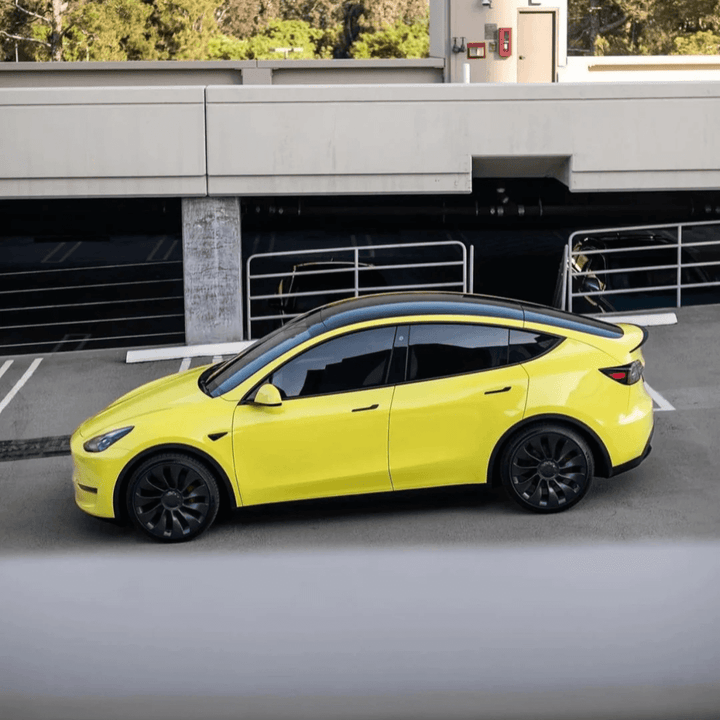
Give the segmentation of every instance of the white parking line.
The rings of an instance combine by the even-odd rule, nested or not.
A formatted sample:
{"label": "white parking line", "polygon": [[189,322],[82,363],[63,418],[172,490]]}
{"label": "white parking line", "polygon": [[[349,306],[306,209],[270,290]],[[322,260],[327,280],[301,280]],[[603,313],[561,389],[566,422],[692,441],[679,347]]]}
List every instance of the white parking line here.
{"label": "white parking line", "polygon": [[239,341],[227,343],[218,343],[172,347],[166,347],[137,350],[129,350],[126,355],[126,363],[132,363],[146,362],[193,357],[208,357],[219,354],[223,355],[234,355],[244,350],[257,341]]}
{"label": "white parking line", "polygon": [[178,372],[183,372],[189,369],[191,362],[191,358],[189,357],[185,357],[182,361]]}
{"label": "white parking line", "polygon": [[18,381],[0,403],[0,413],[5,409],[14,397],[30,378],[42,361],[42,358],[36,358]]}
{"label": "white parking line", "polygon": [[166,236],[162,236],[157,242],[153,249],[146,258],[146,262],[149,262],[153,260],[155,255],[164,241]]}
{"label": "white parking line", "polygon": [[623,322],[641,325],[642,326],[652,326],[673,325],[678,323],[677,315],[673,312],[667,313],[656,313],[634,314],[610,314],[596,313],[591,316],[607,322],[618,323]]}
{"label": "white parking line", "polygon": [[651,388],[647,382],[645,382],[645,387],[648,393],[654,401],[658,407],[657,406],[656,410],[661,411],[672,411],[676,409],[672,404],[668,402],[665,398],[652,388]]}
{"label": "white parking line", "polygon": [[14,360],[11,360],[13,359],[5,361],[5,362],[0,369],[0,378],[1,378],[12,364]]}
{"label": "white parking line", "polygon": [[54,260],[51,262],[64,262],[75,250],[79,248],[83,241],[79,241],[73,245],[58,261]]}
{"label": "white parking line", "polygon": [[163,255],[163,261],[168,260],[169,256],[171,255],[178,243],[178,240],[176,240],[171,243],[170,249],[165,253],[164,257]]}
{"label": "white parking line", "polygon": [[66,242],[61,242],[52,249],[43,259],[41,262],[44,263],[51,262],[51,258],[62,248],[65,246]]}
{"label": "white parking line", "polygon": [[82,244],[82,240],[77,242],[58,259],[53,257],[67,244],[64,240],[58,244],[53,250],[49,252],[41,262],[44,263],[62,263]]}

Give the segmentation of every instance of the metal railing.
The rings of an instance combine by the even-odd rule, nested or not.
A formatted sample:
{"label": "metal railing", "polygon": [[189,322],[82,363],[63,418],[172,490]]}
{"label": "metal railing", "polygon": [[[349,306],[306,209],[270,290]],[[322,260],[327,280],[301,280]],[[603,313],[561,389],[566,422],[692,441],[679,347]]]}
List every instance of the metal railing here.
{"label": "metal railing", "polygon": [[0,354],[35,352],[59,352],[67,350],[120,347],[142,344],[179,342],[184,340],[184,322],[182,260],[148,263],[134,263],[0,272]]}
{"label": "metal railing", "polygon": [[[248,338],[253,339],[253,323],[280,321],[285,322],[303,313],[290,311],[266,312],[272,304],[282,308],[292,304],[286,301],[299,298],[318,297],[317,304],[365,294],[406,290],[455,290],[473,293],[473,246],[469,250],[462,241],[451,240],[434,242],[405,243],[328,248],[254,254],[246,262],[246,321]],[[348,282],[339,287],[291,292],[283,290],[284,282],[293,278],[324,277],[328,276],[347,277]],[[407,262],[407,255],[411,250],[434,251],[439,257],[412,262]],[[312,264],[323,265],[335,264],[343,267],[311,269]],[[269,266],[270,272],[259,272],[255,268],[261,262]],[[420,275],[428,272],[433,276],[429,281],[420,281]],[[457,277],[437,277],[449,271],[457,271]],[[381,276],[384,281],[395,276],[395,282],[376,282]],[[456,258],[444,257],[442,252],[448,250]],[[400,257],[394,263],[390,251],[396,252]],[[378,254],[389,256],[378,264]],[[261,302],[264,307],[257,313],[255,309]],[[370,278],[370,283],[363,283],[363,278]],[[306,266],[299,271],[300,264]]]}
{"label": "metal railing", "polygon": [[[564,271],[562,281],[561,308],[573,311],[577,306],[576,300],[582,298],[597,309],[589,312],[605,312],[627,308],[614,308],[608,297],[648,295],[652,308],[683,307],[683,293],[692,290],[720,287],[720,221],[704,221],[698,222],[621,227],[576,231],[570,235],[563,257]],[[635,264],[622,261],[631,254],[638,256]],[[673,279],[669,282],[665,281],[665,275]],[[720,302],[720,290],[715,301]],[[716,227],[717,233],[708,232]],[[706,239],[710,235],[714,235],[714,239]]]}

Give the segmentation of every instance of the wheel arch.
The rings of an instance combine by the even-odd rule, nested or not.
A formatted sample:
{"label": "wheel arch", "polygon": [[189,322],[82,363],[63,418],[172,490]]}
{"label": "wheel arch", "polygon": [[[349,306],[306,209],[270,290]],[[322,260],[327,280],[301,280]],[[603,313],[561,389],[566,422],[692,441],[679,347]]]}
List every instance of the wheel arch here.
{"label": "wheel arch", "polygon": [[502,483],[500,476],[500,458],[507,443],[518,433],[534,425],[550,422],[554,424],[567,427],[581,434],[588,443],[595,462],[595,477],[609,477],[612,472],[612,463],[606,447],[598,435],[587,425],[576,419],[565,415],[555,414],[542,414],[523,419],[504,433],[493,449],[488,467],[487,484],[492,487],[500,487]]}
{"label": "wheel arch", "polygon": [[221,465],[209,455],[195,447],[178,443],[174,444],[169,443],[151,447],[143,451],[131,459],[125,466],[121,472],[116,483],[113,498],[113,507],[116,520],[127,520],[127,511],[124,499],[129,482],[135,469],[145,461],[157,455],[165,453],[178,453],[186,455],[205,465],[213,474],[218,481],[218,488],[220,495],[220,509],[226,508],[233,509],[237,507],[235,496],[230,480]]}

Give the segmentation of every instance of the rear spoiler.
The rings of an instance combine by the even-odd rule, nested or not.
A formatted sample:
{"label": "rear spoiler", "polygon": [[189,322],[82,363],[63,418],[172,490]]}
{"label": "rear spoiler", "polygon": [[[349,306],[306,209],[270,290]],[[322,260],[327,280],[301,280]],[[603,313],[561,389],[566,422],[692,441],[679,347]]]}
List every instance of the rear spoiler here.
{"label": "rear spoiler", "polygon": [[626,323],[618,323],[618,325],[623,331],[623,341],[634,344],[628,351],[632,353],[642,347],[649,337],[649,333],[647,328],[638,325]]}

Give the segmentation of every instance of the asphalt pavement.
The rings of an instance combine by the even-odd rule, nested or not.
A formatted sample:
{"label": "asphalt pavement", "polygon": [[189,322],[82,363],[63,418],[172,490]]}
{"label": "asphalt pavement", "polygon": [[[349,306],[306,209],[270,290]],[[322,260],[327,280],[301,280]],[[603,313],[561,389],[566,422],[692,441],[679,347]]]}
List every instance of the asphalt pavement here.
{"label": "asphalt pavement", "polygon": [[[525,513],[496,490],[465,488],[241,508],[193,543],[157,548],[133,530],[89,518],[74,507],[68,455],[0,462],[0,603],[0,716],[16,718],[212,717],[419,718],[717,718],[720,714],[720,618],[720,489],[716,453],[720,443],[720,305],[678,309],[678,325],[651,328],[645,351],[647,380],[666,409],[657,411],[653,454],[640,467],[619,477],[597,481],[588,498],[569,512],[546,517]],[[0,358],[0,443],[69,435],[81,421],[133,387],[180,369],[181,359],[128,366],[120,350]],[[192,359],[192,367],[211,362],[209,357]]]}

